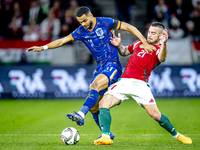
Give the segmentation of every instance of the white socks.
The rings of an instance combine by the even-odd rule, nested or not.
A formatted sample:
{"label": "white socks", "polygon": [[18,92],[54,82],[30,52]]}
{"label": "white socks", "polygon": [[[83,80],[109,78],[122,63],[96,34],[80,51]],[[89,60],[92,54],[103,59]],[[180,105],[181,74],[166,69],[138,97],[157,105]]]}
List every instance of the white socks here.
{"label": "white socks", "polygon": [[178,133],[174,136],[172,136],[176,139],[178,138],[176,137],[180,134],[177,132]]}
{"label": "white socks", "polygon": [[104,136],[110,138],[110,135],[106,134],[102,134],[102,136]]}
{"label": "white socks", "polygon": [[79,111],[78,113],[83,119],[85,116],[85,114],[83,112]]}

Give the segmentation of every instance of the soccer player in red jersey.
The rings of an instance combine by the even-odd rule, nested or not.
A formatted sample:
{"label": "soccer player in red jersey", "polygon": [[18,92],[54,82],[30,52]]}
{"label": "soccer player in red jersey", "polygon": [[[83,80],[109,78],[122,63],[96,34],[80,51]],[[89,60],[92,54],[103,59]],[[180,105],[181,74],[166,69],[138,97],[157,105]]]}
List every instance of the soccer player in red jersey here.
{"label": "soccer player in red jersey", "polygon": [[[82,6],[77,9],[76,14],[76,18],[80,25],[76,30],[67,36],[63,38],[54,41],[44,46],[35,46],[31,47],[26,50],[27,52],[34,51],[38,52],[49,49],[54,49],[59,47],[69,42],[78,40],[83,42],[87,46],[97,63],[97,67],[94,72],[90,86],[88,95],[82,107],[78,112],[72,113],[68,113],[67,116],[70,120],[74,121],[80,126],[84,126],[84,118],[89,111],[91,112],[96,123],[100,128],[98,117],[99,112],[98,101],[100,101],[102,97],[107,90],[107,87],[113,83],[115,83],[121,75],[122,71],[121,64],[119,61],[118,51],[117,48],[110,43],[110,39],[114,36],[113,30],[122,30],[127,31],[131,33],[136,37],[142,41],[144,45],[144,49],[147,51],[152,51],[155,49],[152,45],[148,44],[146,40],[140,32],[133,26],[127,23],[116,20],[106,17],[94,17],[89,8],[85,6]],[[111,137],[113,140],[114,136],[111,132]]]}
{"label": "soccer player in red jersey", "polygon": [[118,36],[111,39],[111,43],[118,48],[119,53],[123,56],[128,56],[126,55],[132,54],[129,60],[125,71],[121,77],[121,80],[111,85],[108,90],[99,104],[100,110],[99,118],[100,124],[102,131],[102,137],[94,141],[94,145],[110,145],[114,142],[110,138],[109,134],[110,130],[111,121],[110,108],[114,107],[114,106],[119,104],[123,101],[132,98],[140,105],[145,109],[150,116],[160,124],[160,126],[167,130],[175,139],[185,144],[192,144],[192,140],[190,138],[178,133],[171,123],[167,116],[166,116],[160,112],[157,106],[154,98],[151,92],[147,82],[151,72],[156,66],[165,61],[167,54],[167,48],[166,43],[168,39],[168,35],[167,31],[164,26],[164,25],[158,22],[153,22],[148,31],[147,42],[155,46],[157,50],[153,52],[149,52],[147,53],[144,49],[142,42],[138,40],[131,45],[128,46],[124,46],[119,43],[121,42],[120,33]]}

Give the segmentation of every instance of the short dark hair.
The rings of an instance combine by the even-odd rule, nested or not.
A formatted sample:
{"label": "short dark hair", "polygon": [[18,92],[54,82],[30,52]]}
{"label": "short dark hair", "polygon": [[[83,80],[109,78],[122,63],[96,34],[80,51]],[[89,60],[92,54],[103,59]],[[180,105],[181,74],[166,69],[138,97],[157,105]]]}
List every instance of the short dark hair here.
{"label": "short dark hair", "polygon": [[76,12],[76,16],[79,17],[80,17],[85,14],[86,15],[87,15],[91,12],[89,8],[85,6],[82,6],[78,8]]}
{"label": "short dark hair", "polygon": [[154,22],[150,25],[152,26],[161,28],[163,31],[165,28],[165,27],[162,23],[158,22]]}

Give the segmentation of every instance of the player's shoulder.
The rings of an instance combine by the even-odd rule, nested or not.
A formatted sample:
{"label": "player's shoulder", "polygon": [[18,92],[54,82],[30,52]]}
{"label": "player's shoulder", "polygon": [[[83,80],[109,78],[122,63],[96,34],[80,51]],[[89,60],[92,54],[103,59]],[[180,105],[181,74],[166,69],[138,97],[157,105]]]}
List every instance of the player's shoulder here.
{"label": "player's shoulder", "polygon": [[84,30],[85,29],[81,24],[80,26],[76,28],[73,32],[74,33],[81,34]]}
{"label": "player's shoulder", "polygon": [[136,41],[132,43],[132,44],[128,46],[129,51],[132,53],[135,49],[136,48],[138,47],[143,43],[139,40]]}
{"label": "player's shoulder", "polygon": [[135,47],[141,45],[143,43],[139,40],[136,40],[136,41],[131,44],[131,45]]}
{"label": "player's shoulder", "polygon": [[102,22],[114,22],[114,19],[107,17],[96,17],[97,22],[98,20]]}
{"label": "player's shoulder", "polygon": [[157,44],[159,45],[154,45],[154,46],[157,50],[160,49],[162,44]]}
{"label": "player's shoulder", "polygon": [[112,18],[108,17],[96,17],[96,19],[103,20],[108,20],[112,19],[113,20]]}
{"label": "player's shoulder", "polygon": [[139,40],[137,40],[133,43],[136,44],[141,44],[143,43]]}
{"label": "player's shoulder", "polygon": [[114,20],[112,18],[106,17],[97,17],[96,20],[97,25],[99,26],[110,27],[112,24],[113,26]]}
{"label": "player's shoulder", "polygon": [[84,29],[85,28],[81,25],[78,25],[80,26],[76,28],[76,31]]}
{"label": "player's shoulder", "polygon": [[155,53],[154,51],[155,55],[158,55],[160,51],[161,47],[161,44],[157,45],[154,45],[154,46],[156,49]]}
{"label": "player's shoulder", "polygon": [[74,39],[75,40],[79,40],[83,39],[83,37],[87,35],[87,32],[85,28],[81,25],[79,27],[72,32],[71,31],[71,35]]}

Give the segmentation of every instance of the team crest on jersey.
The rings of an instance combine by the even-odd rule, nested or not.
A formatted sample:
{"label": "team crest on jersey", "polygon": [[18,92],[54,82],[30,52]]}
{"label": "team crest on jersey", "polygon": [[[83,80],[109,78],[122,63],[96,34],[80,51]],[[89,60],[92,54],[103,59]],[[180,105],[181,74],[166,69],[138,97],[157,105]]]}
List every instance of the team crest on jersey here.
{"label": "team crest on jersey", "polygon": [[101,28],[97,28],[95,31],[98,37],[99,36],[103,36],[103,30]]}
{"label": "team crest on jersey", "polygon": [[80,31],[77,31],[77,34],[80,34]]}
{"label": "team crest on jersey", "polygon": [[142,44],[139,46],[142,50],[144,48],[143,44]]}

